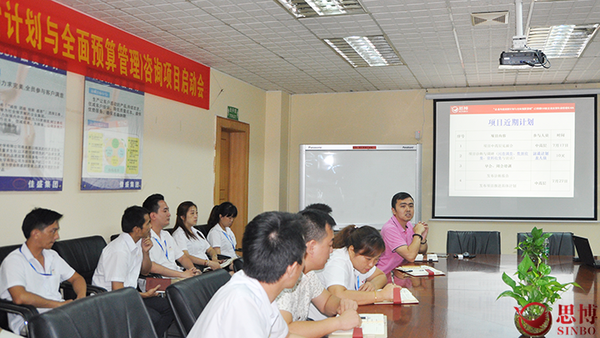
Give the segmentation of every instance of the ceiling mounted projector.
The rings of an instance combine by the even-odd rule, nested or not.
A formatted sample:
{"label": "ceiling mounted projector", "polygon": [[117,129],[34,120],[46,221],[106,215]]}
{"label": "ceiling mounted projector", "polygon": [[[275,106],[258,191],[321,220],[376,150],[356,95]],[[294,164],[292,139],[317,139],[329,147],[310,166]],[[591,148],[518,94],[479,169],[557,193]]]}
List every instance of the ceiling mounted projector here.
{"label": "ceiling mounted projector", "polygon": [[499,59],[499,69],[517,70],[522,69],[528,69],[540,67],[546,68],[550,68],[550,63],[544,53],[540,50],[535,50],[526,46],[526,37],[523,33],[522,22],[522,0],[515,0],[516,10],[516,29],[517,35],[513,37],[513,45],[511,50],[502,52]]}
{"label": "ceiling mounted projector", "polygon": [[539,50],[527,49],[520,50],[515,50],[505,51],[501,53],[499,60],[499,69],[529,69],[535,67],[541,67],[548,68],[544,65],[547,63],[547,59],[544,53]]}

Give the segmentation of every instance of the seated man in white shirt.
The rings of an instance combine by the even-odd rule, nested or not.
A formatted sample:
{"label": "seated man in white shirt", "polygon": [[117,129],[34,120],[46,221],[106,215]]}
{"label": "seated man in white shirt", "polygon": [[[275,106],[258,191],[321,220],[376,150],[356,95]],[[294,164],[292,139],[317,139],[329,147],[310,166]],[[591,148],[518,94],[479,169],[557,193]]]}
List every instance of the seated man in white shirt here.
{"label": "seated man in white shirt", "polygon": [[[92,280],[93,284],[104,288],[110,291],[128,287],[136,288],[139,275],[147,275],[150,271],[152,264],[148,251],[154,246],[149,236],[150,228],[149,211],[139,206],[133,206],[126,209],[122,217],[121,223],[122,233],[104,248],[101,255]],[[174,320],[174,315],[167,299],[162,297],[158,297],[157,290],[161,285],[140,294],[152,319],[157,335],[161,338]]]}
{"label": "seated man in white shirt", "polygon": [[192,338],[206,337],[217,338],[243,337],[248,338],[282,338],[288,336],[288,328],[279,311],[275,299],[284,288],[290,288],[295,285],[302,271],[302,263],[306,247],[303,235],[302,223],[306,221],[300,215],[280,212],[266,212],[257,216],[246,226],[242,241],[244,262],[244,270],[235,273],[231,280],[217,291],[201,314],[187,337]]}
{"label": "seated man in white shirt", "polygon": [[[78,299],[86,296],[87,287],[84,278],[73,270],[55,251],[51,249],[54,243],[59,237],[58,233],[59,227],[58,222],[62,215],[52,210],[37,208],[29,213],[25,218],[22,225],[22,229],[27,241],[19,248],[12,252],[5,258],[0,267],[0,298],[10,300],[17,304],[34,305],[40,313],[65,304],[72,300],[64,301],[59,290],[60,283],[66,280],[71,283]],[[19,334],[25,333],[24,319],[18,315],[9,314],[9,325],[12,331]]]}
{"label": "seated man in white shirt", "polygon": [[[162,194],[153,194],[144,201],[143,205],[150,213],[150,224],[151,228],[150,233],[153,242],[153,246],[150,252],[150,258],[152,262],[152,266],[150,272],[164,276],[162,277],[181,278],[187,278],[201,273],[194,265],[190,258],[181,250],[169,232],[162,230],[170,224],[170,212]],[[177,265],[176,261],[180,263],[185,269],[185,271]]]}
{"label": "seated man in white shirt", "polygon": [[[348,330],[360,325],[361,321],[357,311],[358,303],[349,299],[341,299],[326,290],[314,271],[323,269],[332,251],[333,234],[332,225],[336,224],[331,216],[320,210],[307,208],[299,213],[307,219],[305,223],[305,239],[307,248],[304,261],[303,273],[299,282],[291,289],[284,290],[277,298],[277,304],[284,319],[288,324],[290,332],[307,337],[322,337],[338,330]],[[322,313],[332,317],[321,320],[308,321],[309,310],[311,303]],[[335,317],[336,313],[341,315]]]}

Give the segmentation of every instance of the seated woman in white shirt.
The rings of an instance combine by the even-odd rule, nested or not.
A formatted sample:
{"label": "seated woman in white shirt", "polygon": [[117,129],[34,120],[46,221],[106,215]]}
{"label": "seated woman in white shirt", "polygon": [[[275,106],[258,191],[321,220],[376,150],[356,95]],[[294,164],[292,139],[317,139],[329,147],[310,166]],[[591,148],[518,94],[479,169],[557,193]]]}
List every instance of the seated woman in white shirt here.
{"label": "seated woman in white shirt", "polygon": [[202,232],[195,228],[198,219],[197,206],[191,201],[181,202],[177,209],[177,215],[175,229],[172,236],[185,254],[188,254],[194,264],[210,267],[213,271],[221,268],[215,249],[211,247]]}
{"label": "seated woman in white shirt", "polygon": [[214,206],[207,222],[207,225],[209,232],[207,237],[208,241],[218,254],[234,258],[238,257],[235,251],[236,245],[236,238],[233,232],[230,228],[238,212],[236,207],[230,202],[223,202],[222,204]]}
{"label": "seated woman in white shirt", "polygon": [[353,224],[346,227],[333,238],[333,251],[324,269],[317,273],[327,290],[340,298],[354,299],[359,305],[385,301],[393,301],[393,288],[398,286],[391,284],[387,284],[387,276],[375,265],[385,248],[385,244],[380,234],[375,228],[368,226],[357,228]]}

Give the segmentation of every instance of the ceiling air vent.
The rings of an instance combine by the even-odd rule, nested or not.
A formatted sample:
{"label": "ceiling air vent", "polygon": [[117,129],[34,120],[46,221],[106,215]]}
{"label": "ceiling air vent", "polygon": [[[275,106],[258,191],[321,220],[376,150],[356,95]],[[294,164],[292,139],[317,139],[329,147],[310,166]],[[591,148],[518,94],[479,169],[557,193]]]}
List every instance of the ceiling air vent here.
{"label": "ceiling air vent", "polygon": [[499,12],[489,12],[475,13],[471,13],[471,20],[473,26],[487,25],[508,24],[508,11],[501,11]]}

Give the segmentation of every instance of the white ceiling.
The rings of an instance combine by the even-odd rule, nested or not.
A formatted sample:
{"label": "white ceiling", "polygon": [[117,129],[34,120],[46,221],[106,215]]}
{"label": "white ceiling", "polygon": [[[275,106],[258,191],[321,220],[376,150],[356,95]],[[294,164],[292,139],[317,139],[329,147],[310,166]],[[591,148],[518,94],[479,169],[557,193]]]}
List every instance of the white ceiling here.
{"label": "white ceiling", "polygon": [[[551,69],[519,70],[498,70],[500,52],[510,49],[515,31],[515,0],[360,0],[368,13],[344,16],[296,19],[274,0],[57,0],[62,3],[189,58],[265,90],[280,90],[291,94],[438,88],[580,83],[600,82],[600,38],[596,35],[579,59],[551,59]],[[407,65],[402,66],[353,68],[320,39],[325,38],[385,34]],[[589,24],[600,23],[600,1],[591,0],[536,2],[531,8],[531,0],[523,0],[523,22],[525,26],[532,7],[530,28],[563,24]],[[509,24],[471,26],[471,12],[509,11]]]}

